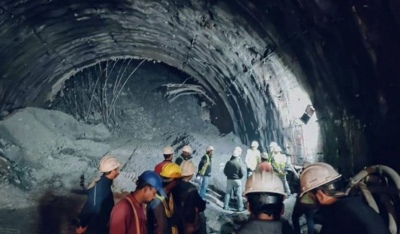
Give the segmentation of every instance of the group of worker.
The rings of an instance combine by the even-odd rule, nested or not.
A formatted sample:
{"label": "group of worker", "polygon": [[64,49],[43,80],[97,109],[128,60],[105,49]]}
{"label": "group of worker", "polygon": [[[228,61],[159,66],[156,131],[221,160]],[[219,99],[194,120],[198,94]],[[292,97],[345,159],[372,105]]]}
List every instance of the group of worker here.
{"label": "group of worker", "polygon": [[[206,208],[205,196],[211,174],[212,156],[215,148],[208,146],[197,169],[191,159],[192,150],[190,146],[184,146],[181,155],[173,162],[174,151],[172,147],[165,147],[163,151],[164,161],[156,165],[153,171],[145,171],[137,178],[135,190],[118,202],[115,206],[111,189],[112,180],[118,176],[120,167],[118,160],[112,156],[106,156],[101,160],[99,169],[104,174],[95,180],[88,188],[88,199],[80,215],[80,224],[75,233],[145,234],[150,233],[163,234],[200,233],[201,221],[201,214]],[[270,154],[259,154],[257,142],[253,142],[252,147],[246,154],[247,178],[243,194],[241,190],[241,181],[243,174],[240,157],[242,150],[239,146],[233,150],[231,159],[225,164],[224,173],[228,178],[224,206],[226,210],[229,206],[230,197],[233,192],[238,199],[238,211],[244,211],[243,196],[247,201],[247,209],[250,213],[250,220],[235,233],[241,234],[276,233],[300,233],[299,227],[294,230],[291,225],[281,219],[284,209],[284,200],[288,195],[283,176],[285,172],[283,164],[287,165],[287,159],[280,156],[281,152],[276,143],[270,143]],[[342,182],[342,176],[331,166],[325,163],[315,163],[309,165],[305,165],[300,176],[300,192],[298,198],[299,203],[305,203],[310,202],[322,212],[322,234],[339,233],[390,233],[381,217],[358,197],[347,197],[344,192],[345,187]],[[199,192],[195,185],[190,182],[196,173],[196,180],[199,184]],[[312,233],[313,227],[309,227],[309,233]]]}

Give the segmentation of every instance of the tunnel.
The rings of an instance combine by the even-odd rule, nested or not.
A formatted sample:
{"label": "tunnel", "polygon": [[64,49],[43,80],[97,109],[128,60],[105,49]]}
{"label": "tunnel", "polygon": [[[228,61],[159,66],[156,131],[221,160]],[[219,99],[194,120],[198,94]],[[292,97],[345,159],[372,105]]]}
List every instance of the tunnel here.
{"label": "tunnel", "polygon": [[[178,151],[186,144],[193,144],[196,154],[201,155],[208,144],[216,144],[227,157],[217,159],[217,171],[236,145],[248,147],[253,140],[260,142],[260,151],[267,151],[270,142],[277,142],[297,166],[305,162],[326,162],[334,166],[343,175],[352,176],[365,167],[376,164],[389,165],[399,173],[400,165],[397,160],[400,105],[399,88],[400,68],[400,4],[393,0],[378,1],[286,0],[204,0],[89,0],[85,1],[69,0],[3,0],[0,4],[0,116],[1,122],[0,145],[5,173],[3,179],[13,181],[3,184],[2,193],[11,188],[44,199],[46,204],[58,203],[68,195],[42,191],[69,187],[66,177],[78,184],[79,176],[53,173],[57,167],[48,166],[66,163],[59,158],[79,154],[79,158],[70,157],[67,165],[84,162],[85,166],[65,167],[74,174],[87,173],[86,177],[94,176],[100,156],[111,150],[121,154],[126,163],[126,178],[135,177],[136,171],[145,170],[151,164],[141,160],[160,161],[162,148],[169,143]],[[32,212],[28,205],[16,211],[16,215]],[[44,180],[50,186],[35,190]],[[57,212],[45,205],[43,213]],[[63,203],[60,209],[68,210],[69,206]],[[10,195],[4,202],[20,196]],[[71,203],[79,203],[80,196],[75,199]],[[216,180],[215,191],[221,185]],[[74,138],[73,143],[63,137]],[[107,139],[107,147],[100,144]],[[36,174],[36,181],[28,178]],[[0,218],[4,224],[8,218]],[[52,230],[47,233],[62,233]]]}

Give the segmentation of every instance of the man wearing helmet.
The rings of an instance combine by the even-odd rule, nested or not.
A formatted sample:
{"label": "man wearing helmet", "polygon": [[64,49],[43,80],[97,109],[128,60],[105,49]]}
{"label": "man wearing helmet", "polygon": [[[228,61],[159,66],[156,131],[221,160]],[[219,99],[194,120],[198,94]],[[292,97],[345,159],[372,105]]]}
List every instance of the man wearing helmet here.
{"label": "man wearing helmet", "polygon": [[156,165],[154,169],[154,171],[158,174],[160,174],[161,171],[164,165],[165,165],[172,162],[174,154],[174,149],[170,146],[168,146],[164,148],[163,151],[164,160]]}
{"label": "man wearing helmet", "polygon": [[270,157],[269,161],[273,167],[274,170],[281,179],[283,183],[285,190],[286,194],[289,195],[291,194],[290,188],[287,179],[286,175],[287,175],[286,169],[288,165],[288,159],[286,155],[280,152],[282,151],[282,150],[280,146],[275,142],[271,142],[269,146],[270,150]]}
{"label": "man wearing helmet", "polygon": [[257,166],[261,161],[260,154],[260,150],[259,152],[258,147],[259,145],[257,141],[253,141],[251,144],[251,149],[248,149],[245,157],[245,161],[247,168],[247,177],[251,176],[251,174],[255,171]]}
{"label": "man wearing helmet", "polygon": [[248,201],[248,209],[250,213],[250,221],[245,224],[238,230],[237,234],[260,234],[264,233],[279,234],[283,233],[284,234],[292,233],[294,231],[289,224],[281,219],[284,210],[284,206],[283,202],[286,196],[282,182],[273,172],[262,171],[261,173],[257,172],[247,179],[244,195]]}
{"label": "man wearing helmet", "polygon": [[176,202],[171,191],[179,184],[181,175],[181,169],[177,164],[173,163],[166,163],[163,167],[160,173],[162,180],[162,186],[163,188],[153,201],[148,204],[147,208],[148,230],[148,234],[176,234],[177,232],[176,217],[175,212],[176,208],[175,203]]}
{"label": "man wearing helmet", "polygon": [[322,225],[321,234],[339,233],[344,234],[350,233],[377,234],[375,233],[383,234],[390,233],[381,217],[372,208],[362,201],[361,197],[352,197],[346,196],[344,192],[345,186],[342,180],[342,176],[331,166],[325,163],[315,163],[306,167],[302,173],[300,178],[301,192],[300,196],[308,196],[316,202],[319,206],[322,217]]}
{"label": "man wearing helmet", "polygon": [[146,171],[140,175],[136,183],[136,187],[135,191],[126,196],[126,197],[117,203],[113,209],[111,215],[109,233],[112,234],[147,234],[147,228],[146,204],[150,202],[154,199],[157,192],[162,190],[162,181],[159,175],[152,171]]}
{"label": "man wearing helmet", "polygon": [[185,145],[182,149],[182,153],[175,161],[176,164],[181,165],[182,162],[184,161],[191,160],[192,158],[191,153],[192,155],[192,149],[189,145]]}
{"label": "man wearing helmet", "polygon": [[120,163],[118,161],[114,156],[108,155],[100,161],[99,171],[103,173],[103,174],[92,182],[87,189],[87,200],[79,216],[79,225],[76,229],[76,234],[87,233],[104,234],[108,233],[108,229],[107,225],[109,221],[112,208],[113,208],[114,204],[113,194],[111,188],[112,182],[119,174]]}
{"label": "man wearing helmet", "polygon": [[205,201],[201,198],[195,185],[189,182],[197,170],[196,166],[194,164],[191,160],[183,161],[181,165],[180,164],[182,175],[182,181],[174,188],[172,192],[176,202],[178,221],[178,233],[182,233],[189,234],[200,233],[201,228],[205,229],[205,223],[201,214],[205,210],[206,206]]}
{"label": "man wearing helmet", "polygon": [[200,192],[199,190],[200,195],[205,201],[206,197],[206,193],[211,175],[212,163],[212,158],[214,151],[214,147],[210,145],[206,149],[206,154],[202,157],[198,168],[199,170],[197,174],[197,180],[201,182],[200,185]]}
{"label": "man wearing helmet", "polygon": [[224,209],[228,211],[229,207],[230,197],[232,192],[236,195],[237,199],[237,208],[240,213],[244,210],[242,196],[242,183],[241,179],[243,178],[243,174],[242,165],[240,158],[242,151],[243,150],[239,147],[235,147],[234,151],[233,151],[231,159],[225,164],[224,171],[225,176],[227,176],[227,184],[225,196],[224,201]]}

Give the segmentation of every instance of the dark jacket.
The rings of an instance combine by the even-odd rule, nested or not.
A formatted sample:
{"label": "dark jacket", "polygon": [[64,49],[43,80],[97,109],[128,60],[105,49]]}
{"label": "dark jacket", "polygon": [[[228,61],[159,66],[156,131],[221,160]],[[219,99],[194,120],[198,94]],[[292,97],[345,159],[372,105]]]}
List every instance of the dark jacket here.
{"label": "dark jacket", "polygon": [[79,216],[80,226],[84,227],[88,226],[87,233],[94,233],[99,234],[108,233],[108,224],[110,219],[110,215],[114,204],[113,194],[111,189],[112,181],[103,175],[102,175],[100,179],[93,187],[88,190],[87,200]]}
{"label": "dark jacket", "polygon": [[241,162],[238,157],[236,157],[232,156],[231,158],[226,164],[224,168],[224,173],[227,177],[228,180],[233,180],[242,179],[244,174],[242,168]]}
{"label": "dark jacket", "polygon": [[292,228],[288,222],[287,221],[287,220],[282,219],[282,221],[268,221],[256,220],[252,220],[242,226],[236,233],[239,234],[262,234],[266,233],[271,234],[292,234],[294,233]]}
{"label": "dark jacket", "polygon": [[[172,193],[167,195],[164,193],[161,195],[157,193],[156,198],[147,205],[147,214],[148,234],[172,234],[171,227],[176,225],[176,215],[174,213],[177,209],[175,204],[175,200]],[[171,211],[170,217],[167,216],[167,211]],[[174,207],[169,207],[170,204]]]}
{"label": "dark jacket", "polygon": [[181,155],[177,158],[176,158],[175,162],[176,164],[181,165],[181,163],[185,160],[186,161],[192,159],[192,156],[186,157],[185,157],[182,155]]}
{"label": "dark jacket", "polygon": [[200,163],[199,164],[198,171],[198,175],[207,176],[211,176],[211,175],[212,157],[207,154],[205,154],[201,159]]}
{"label": "dark jacket", "polygon": [[198,214],[195,209],[196,207],[198,210],[198,212],[203,212],[206,207],[206,203],[200,196],[196,186],[189,182],[181,181],[179,185],[174,188],[172,192],[175,199],[176,210],[176,214],[178,217],[178,227],[179,233],[183,233],[183,227],[184,223],[191,224],[195,222],[196,217]]}
{"label": "dark jacket", "polygon": [[351,234],[355,233],[372,234],[389,234],[388,228],[385,224],[381,216],[365,203],[364,203],[360,197],[346,197],[344,198],[340,198],[332,204],[327,206],[321,206],[320,210],[322,217],[322,225],[321,234]]}

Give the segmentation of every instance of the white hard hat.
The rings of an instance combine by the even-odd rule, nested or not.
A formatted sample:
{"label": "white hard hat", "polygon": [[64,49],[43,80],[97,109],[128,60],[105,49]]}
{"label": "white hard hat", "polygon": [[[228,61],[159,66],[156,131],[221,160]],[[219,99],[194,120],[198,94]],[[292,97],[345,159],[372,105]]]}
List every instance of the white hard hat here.
{"label": "white hard hat", "polygon": [[184,160],[181,164],[180,166],[182,175],[184,178],[184,176],[188,176],[192,175],[196,173],[197,169],[193,162],[190,160]]}
{"label": "white hard hat", "polygon": [[187,145],[185,145],[182,149],[183,152],[188,152],[186,153],[192,154],[192,150],[191,146]]}
{"label": "white hard hat", "polygon": [[261,158],[266,159],[270,158],[269,157],[268,153],[267,152],[263,152],[261,155]]}
{"label": "white hard hat", "polygon": [[107,155],[101,159],[99,169],[103,173],[112,171],[112,170],[116,169],[121,166],[116,157],[109,155]]}
{"label": "white hard hat", "polygon": [[172,147],[170,146],[168,146],[163,149],[163,154],[166,155],[174,154],[174,151]]}
{"label": "white hard hat", "polygon": [[260,144],[256,141],[252,141],[251,146],[252,147],[258,147],[259,145]]}
{"label": "white hard hat", "polygon": [[239,147],[235,147],[234,151],[233,151],[232,155],[236,157],[240,156],[242,152],[242,149]]}
{"label": "white hard hat", "polygon": [[276,146],[275,148],[274,146],[274,151],[277,152],[281,152],[282,150],[280,146]]}
{"label": "white hard hat", "polygon": [[301,188],[301,192],[300,196],[302,196],[306,193],[316,188],[326,184],[340,178],[341,176],[331,165],[324,163],[316,163],[309,165],[305,168],[301,174],[300,179]]}
{"label": "white hard hat", "polygon": [[275,173],[271,172],[261,171],[263,172],[257,172],[251,175],[247,180],[245,187],[244,195],[251,193],[273,193],[277,194],[282,195],[286,198],[286,194],[284,191],[284,187],[282,181]]}
{"label": "white hard hat", "polygon": [[275,142],[271,142],[269,146],[271,148],[277,147],[279,145]]}
{"label": "white hard hat", "polygon": [[213,146],[209,145],[206,149],[207,153],[209,151],[214,151],[215,150]]}

